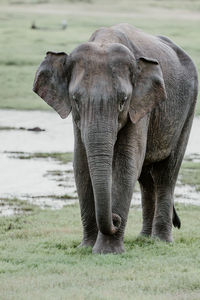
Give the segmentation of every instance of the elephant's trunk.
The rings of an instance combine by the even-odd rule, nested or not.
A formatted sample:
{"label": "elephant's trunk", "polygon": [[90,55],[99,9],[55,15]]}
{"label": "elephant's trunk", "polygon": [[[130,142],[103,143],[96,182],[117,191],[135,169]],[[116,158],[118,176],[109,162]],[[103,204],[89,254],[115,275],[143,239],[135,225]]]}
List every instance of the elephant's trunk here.
{"label": "elephant's trunk", "polygon": [[104,128],[103,130],[98,128],[98,132],[93,129],[88,129],[85,136],[85,143],[88,161],[91,179],[93,188],[95,203],[95,209],[97,225],[100,232],[106,235],[111,235],[115,234],[118,230],[121,224],[121,218],[119,215],[112,213],[112,167],[113,153],[115,138],[113,132],[107,126],[103,126]]}

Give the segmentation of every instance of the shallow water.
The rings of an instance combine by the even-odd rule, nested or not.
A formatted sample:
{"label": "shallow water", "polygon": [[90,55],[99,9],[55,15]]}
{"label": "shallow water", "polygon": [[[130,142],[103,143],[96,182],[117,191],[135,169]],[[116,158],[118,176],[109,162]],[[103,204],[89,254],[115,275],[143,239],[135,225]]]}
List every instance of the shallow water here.
{"label": "shallow water", "polygon": [[76,190],[72,174],[68,173],[68,171],[72,171],[72,162],[65,165],[58,164],[60,163],[52,159],[18,159],[17,156],[10,158],[8,153],[1,153],[0,158],[0,164],[4,170],[3,175],[0,180],[1,190],[0,197],[5,198],[16,198],[25,200],[26,199],[33,203],[38,204],[42,206],[53,206],[54,208],[58,208],[63,206],[63,201],[54,198],[59,196],[63,196],[66,191],[52,174],[55,171],[65,172],[66,174],[62,179],[63,182],[67,181],[67,195],[72,198],[76,197],[75,196],[75,190]]}
{"label": "shallow water", "polygon": [[[50,158],[18,159],[19,153],[12,154],[8,152],[24,152],[28,153],[41,152],[73,152],[73,142],[74,144],[72,122],[71,117],[63,121],[55,112],[28,111],[0,110],[0,129],[7,127],[18,128],[23,127],[27,129],[38,126],[46,131],[35,132],[24,130],[0,130],[0,162],[1,169],[0,182],[1,189],[0,194],[0,199],[15,198],[26,200],[43,208],[47,206],[57,210],[65,205],[73,203],[77,197],[72,168],[72,163],[62,164],[55,160]],[[194,187],[178,183],[175,190],[176,202],[191,204],[200,205],[200,198]],[[197,161],[200,157],[200,136],[197,131],[200,126],[200,118],[195,118],[189,142],[186,153],[187,157],[192,157]],[[7,204],[0,206],[0,215],[11,215],[19,211],[17,208],[10,208]],[[140,204],[140,193],[134,192],[132,204]]]}
{"label": "shallow water", "polygon": [[28,128],[32,128],[37,126],[46,130],[41,132],[35,132],[23,130],[0,130],[0,140],[4,142],[0,144],[0,152],[6,151],[27,152],[72,152],[73,150],[74,139],[73,136],[73,128],[72,123],[71,116],[64,120],[59,117],[59,115],[53,112],[31,111],[2,110],[1,110],[0,111],[0,127]]}
{"label": "shallow water", "polygon": [[[72,152],[74,142],[72,121],[71,116],[64,120],[60,118],[58,114],[53,112],[31,111],[0,110],[0,127],[13,127],[18,128],[23,127],[29,129],[38,126],[46,131],[42,132],[33,132],[22,130],[0,130],[0,140],[4,142],[0,144],[0,152],[6,151],[39,152]],[[200,154],[200,136],[199,132],[200,124],[200,118],[195,118],[193,124],[188,145],[186,151],[186,155],[196,154]]]}

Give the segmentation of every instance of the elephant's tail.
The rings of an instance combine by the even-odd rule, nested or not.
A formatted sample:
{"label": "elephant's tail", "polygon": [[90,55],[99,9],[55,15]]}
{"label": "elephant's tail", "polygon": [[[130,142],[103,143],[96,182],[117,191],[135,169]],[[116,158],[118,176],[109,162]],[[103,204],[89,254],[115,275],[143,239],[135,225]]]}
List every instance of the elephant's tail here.
{"label": "elephant's tail", "polygon": [[178,216],[174,206],[173,207],[173,224],[175,228],[176,226],[179,230],[181,226],[181,222],[179,216]]}

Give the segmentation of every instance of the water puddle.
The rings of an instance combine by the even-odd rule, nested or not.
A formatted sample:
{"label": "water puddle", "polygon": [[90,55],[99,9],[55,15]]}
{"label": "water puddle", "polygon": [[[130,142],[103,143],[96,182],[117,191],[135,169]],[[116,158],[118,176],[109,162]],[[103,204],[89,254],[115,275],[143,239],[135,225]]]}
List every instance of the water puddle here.
{"label": "water puddle", "polygon": [[[73,128],[72,123],[71,116],[64,120],[60,118],[57,114],[53,112],[31,111],[0,110],[0,141],[4,141],[0,143],[0,152],[8,151],[9,152],[13,151],[18,152],[31,152],[29,153],[38,152],[72,152],[73,150],[74,139],[73,136]],[[39,127],[46,130],[41,132],[33,131],[28,131],[29,128]],[[23,128],[27,130],[16,130],[14,129]],[[5,128],[12,128],[9,130],[1,130]]]}
{"label": "water puddle", "polygon": [[[66,205],[74,203],[77,198],[76,189],[74,181],[72,163],[62,163],[51,154],[57,153],[72,152],[74,143],[73,134],[72,122],[71,118],[62,120],[55,112],[28,111],[0,110],[0,140],[3,141],[0,145],[0,164],[1,168],[0,183],[1,188],[0,195],[0,216],[5,215],[10,215],[21,212],[19,208],[7,205],[4,199],[11,199],[16,198],[39,206],[43,208],[48,207],[55,209],[59,209]],[[197,131],[200,126],[200,118],[195,118],[186,154],[187,159],[197,162],[200,162],[200,136]],[[194,187],[189,185],[183,185],[178,181],[175,192],[176,202],[188,204],[200,205],[200,198]],[[141,205],[140,194],[137,190],[133,195],[132,205]],[[36,130],[28,130],[36,127],[40,129],[44,129],[44,131]],[[40,157],[40,153],[46,154]],[[37,156],[31,155],[37,153]]]}
{"label": "water puddle", "polygon": [[[72,202],[76,196],[75,192],[76,190],[73,178],[72,167],[72,163],[62,164],[52,158],[22,159],[17,158],[16,152],[14,157],[10,156],[10,153],[0,153],[0,164],[4,171],[0,179],[1,189],[0,197],[11,199],[15,198],[29,201],[30,203],[39,205],[44,208],[48,206],[56,209],[61,208],[67,203],[68,204]],[[55,175],[59,172],[62,176]],[[20,152],[19,156],[21,156]]]}

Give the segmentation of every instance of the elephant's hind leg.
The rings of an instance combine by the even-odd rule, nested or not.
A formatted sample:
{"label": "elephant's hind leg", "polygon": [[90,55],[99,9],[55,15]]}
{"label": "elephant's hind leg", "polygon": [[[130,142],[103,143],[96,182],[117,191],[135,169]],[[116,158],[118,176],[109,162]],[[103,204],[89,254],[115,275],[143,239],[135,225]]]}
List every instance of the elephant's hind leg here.
{"label": "elephant's hind leg", "polygon": [[149,168],[143,168],[142,172],[139,179],[140,186],[142,197],[142,208],[143,222],[142,229],[140,234],[146,236],[151,236],[152,231],[152,227],[154,215],[155,207],[156,196],[155,185],[152,177],[150,173]]}
{"label": "elephant's hind leg", "polygon": [[156,201],[155,211],[152,230],[152,236],[168,242],[172,242],[172,222],[174,226],[180,228],[180,221],[176,213],[173,205],[174,203],[174,191],[179,171],[184,155],[187,144],[192,123],[193,116],[190,115],[183,126],[181,134],[177,142],[176,148],[172,151],[169,157],[164,160],[154,164],[152,172],[151,172],[156,186],[156,190],[157,194]]}

